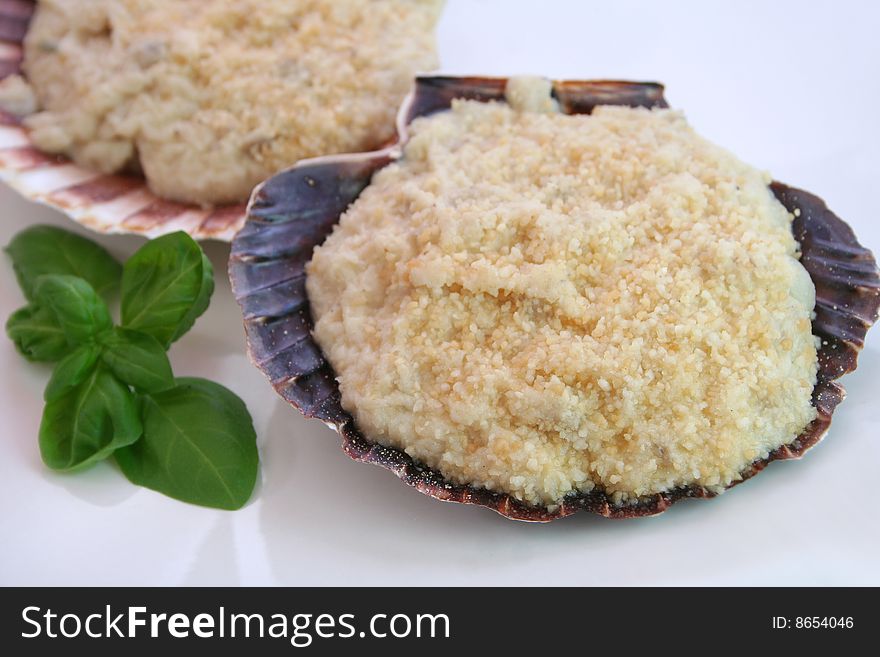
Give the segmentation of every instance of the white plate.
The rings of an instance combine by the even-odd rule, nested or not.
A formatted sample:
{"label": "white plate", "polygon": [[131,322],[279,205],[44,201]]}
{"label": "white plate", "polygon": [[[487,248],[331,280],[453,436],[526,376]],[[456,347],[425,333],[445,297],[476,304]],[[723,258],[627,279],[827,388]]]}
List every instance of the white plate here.
{"label": "white plate", "polygon": [[[108,584],[112,585],[243,584],[880,584],[880,487],[875,474],[880,463],[880,327],[869,338],[857,372],[841,380],[850,393],[837,412],[828,438],[799,462],[773,463],[762,475],[715,500],[683,502],[658,518],[614,522],[582,514],[547,525],[514,523],[482,509],[439,503],[410,490],[387,471],[352,462],[338,450],[338,437],[318,422],[308,422],[279,398],[245,356],[240,316],[223,275],[228,246],[213,243],[206,245],[217,270],[218,288],[209,311],[171,353],[177,373],[214,378],[242,395],[253,414],[262,445],[262,483],[250,506],[234,514],[191,507],[131,485],[109,464],[76,475],[57,475],[41,466],[36,437],[48,369],[23,361],[4,337],[0,343],[0,584]],[[445,73],[534,73],[560,78],[614,77],[665,81],[670,104],[686,109],[690,121],[703,134],[786,182],[817,193],[854,228],[862,243],[880,252],[876,173],[880,139],[875,117],[880,101],[880,45],[873,32],[880,19],[878,4],[861,2],[586,2],[582,0],[450,0],[439,34]],[[54,211],[22,201],[10,189],[0,187],[0,243],[33,222],[47,222],[83,232]],[[23,302],[7,261],[0,276],[0,314],[4,318]],[[100,236],[96,239],[123,259],[142,243],[141,238]]]}

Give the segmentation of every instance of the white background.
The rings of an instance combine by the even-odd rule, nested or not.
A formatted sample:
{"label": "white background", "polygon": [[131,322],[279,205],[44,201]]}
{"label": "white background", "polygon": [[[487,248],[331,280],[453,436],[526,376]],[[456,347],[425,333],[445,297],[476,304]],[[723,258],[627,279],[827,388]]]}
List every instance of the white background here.
{"label": "white background", "polygon": [[[850,395],[838,411],[828,439],[799,462],[775,464],[757,478],[713,501],[684,502],[658,518],[615,522],[582,514],[544,526],[516,523],[479,508],[439,503],[410,490],[385,470],[349,461],[339,449],[336,435],[319,423],[306,421],[279,399],[245,355],[241,320],[224,275],[228,247],[214,243],[207,246],[217,271],[218,288],[209,311],[171,353],[176,373],[214,378],[243,396],[253,414],[262,449],[262,481],[251,503],[238,513],[219,512],[185,505],[131,485],[109,463],[75,475],[54,474],[41,465],[36,438],[48,368],[26,363],[2,337],[0,347],[0,584],[105,584],[109,585],[308,584],[880,584],[880,484],[877,473],[880,462],[880,328],[870,337],[858,371],[844,380]],[[496,74],[526,73],[575,78],[606,77],[664,81],[670,103],[684,109],[697,130],[780,179],[818,193],[853,226],[864,244],[880,251],[877,111],[880,106],[880,12],[875,2],[681,2],[451,0],[439,31],[441,55],[446,72]],[[67,220],[0,187],[0,243],[35,221],[73,227]],[[0,276],[0,314],[4,318],[23,302],[7,260]],[[98,240],[123,259],[144,241],[134,237],[102,237]]]}

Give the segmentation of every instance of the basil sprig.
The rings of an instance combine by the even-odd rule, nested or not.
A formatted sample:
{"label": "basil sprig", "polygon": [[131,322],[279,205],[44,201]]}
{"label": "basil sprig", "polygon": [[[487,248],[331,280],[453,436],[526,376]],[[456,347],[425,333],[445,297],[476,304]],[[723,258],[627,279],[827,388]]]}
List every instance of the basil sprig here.
{"label": "basil sprig", "polygon": [[[122,266],[104,249],[90,240],[57,228],[37,225],[18,234],[7,248],[19,282],[29,304],[10,316],[6,332],[27,359],[56,363],[44,395],[46,403],[39,433],[40,452],[46,465],[61,472],[81,469],[112,456],[130,481],[186,502],[222,509],[239,509],[251,497],[259,466],[253,422],[242,400],[223,386],[206,380],[174,377],[166,349],[190,329],[209,304],[214,287],[212,266],[197,243],[182,231],[148,242]],[[121,284],[121,326],[114,325],[107,303]]]}

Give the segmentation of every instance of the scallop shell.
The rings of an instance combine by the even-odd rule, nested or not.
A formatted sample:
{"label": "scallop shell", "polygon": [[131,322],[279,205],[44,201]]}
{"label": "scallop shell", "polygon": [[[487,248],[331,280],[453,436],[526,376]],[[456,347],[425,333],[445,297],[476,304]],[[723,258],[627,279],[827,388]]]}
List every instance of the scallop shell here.
{"label": "scallop shell", "polygon": [[[404,451],[375,444],[361,434],[350,415],[342,408],[339,389],[332,369],[311,334],[312,324],[306,292],[304,267],[316,245],[322,243],[349,204],[355,200],[377,170],[400,157],[408,126],[413,119],[449,107],[453,98],[503,101],[506,79],[426,77],[417,79],[416,89],[403,105],[398,120],[399,142],[377,152],[306,160],[270,179],[255,190],[249,206],[247,223],[233,242],[229,270],[234,293],[243,311],[249,354],[281,396],[307,417],[321,420],[342,435],[342,448],[353,459],[386,467],[407,484],[439,500],[485,506],[511,519],[546,522],[585,510],[613,519],[657,515],[684,498],[713,498],[717,493],[700,486],[684,487],[618,505],[601,491],[573,494],[553,509],[530,506],[506,494],[449,483],[441,474],[411,459]],[[872,253],[859,244],[850,228],[815,195],[774,181],[770,190],[795,217],[792,230],[802,249],[802,262],[816,285],[817,299],[813,333],[821,338],[818,380],[812,395],[818,417],[794,440],[743,471],[741,482],[755,475],[772,461],[798,458],[825,437],[833,412],[846,393],[835,380],[854,369],[868,328],[877,320],[880,306],[880,273]],[[661,84],[588,81],[554,83],[555,95],[566,113],[589,113],[598,104],[666,107]]]}
{"label": "scallop shell", "polygon": [[[43,153],[35,148],[18,118],[0,110],[0,178],[27,198],[54,207],[84,226],[101,233],[130,233],[154,237],[179,230],[185,231],[195,238],[229,241],[245,222],[245,204],[207,209],[197,205],[178,203],[159,198],[149,190],[143,177],[129,175],[106,175],[79,167],[66,158]],[[36,5],[35,0],[0,0],[0,80],[21,71],[24,37]]]}

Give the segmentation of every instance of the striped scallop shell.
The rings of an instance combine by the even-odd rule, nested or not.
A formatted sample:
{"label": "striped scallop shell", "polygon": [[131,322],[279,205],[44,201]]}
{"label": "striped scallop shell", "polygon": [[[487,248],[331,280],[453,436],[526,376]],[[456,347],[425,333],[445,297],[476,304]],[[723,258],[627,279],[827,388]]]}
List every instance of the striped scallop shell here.
{"label": "striped scallop shell", "polygon": [[[130,233],[154,237],[181,229],[198,239],[215,239],[229,242],[244,222],[245,205],[238,205],[208,209],[195,205],[172,202],[159,198],[149,190],[143,177],[129,175],[106,175],[79,167],[66,158],[42,153],[33,146],[27,132],[17,118],[0,110],[0,179],[27,198],[56,208],[84,226],[101,233]],[[0,79],[20,72],[23,53],[22,43],[36,4],[33,0],[0,0]]]}

